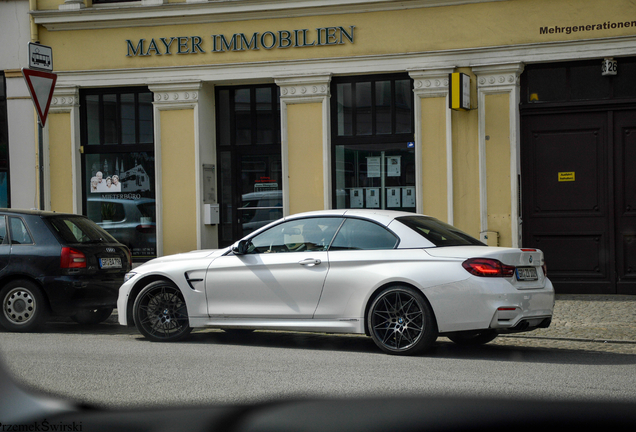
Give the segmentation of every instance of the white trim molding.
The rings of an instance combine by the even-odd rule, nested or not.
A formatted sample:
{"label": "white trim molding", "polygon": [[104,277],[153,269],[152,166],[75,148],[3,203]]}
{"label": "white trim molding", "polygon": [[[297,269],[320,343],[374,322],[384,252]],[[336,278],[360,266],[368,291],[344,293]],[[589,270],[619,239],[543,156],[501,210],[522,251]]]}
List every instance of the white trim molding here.
{"label": "white trim molding", "polygon": [[520,93],[520,77],[524,69],[524,64],[520,62],[507,64],[482,66],[476,66],[471,69],[477,77],[478,105],[479,179],[480,183],[480,232],[488,231],[487,184],[485,117],[485,95],[507,93],[509,97],[509,108],[510,166],[511,228],[512,247],[520,247],[520,217],[518,204],[519,190],[518,177],[520,173],[520,158],[519,154],[520,142],[520,117],[519,113]]}
{"label": "white trim molding", "polygon": [[323,75],[308,75],[276,78],[275,82],[280,88],[281,118],[281,152],[283,187],[283,213],[286,217],[290,213],[289,198],[289,170],[288,147],[287,111],[288,104],[309,103],[322,103],[323,162],[323,209],[330,209],[332,205],[331,156],[330,86],[331,74]]}
{"label": "white trim molding", "polygon": [[422,185],[423,180],[422,157],[422,138],[421,99],[432,97],[442,97],[446,98],[446,142],[447,194],[447,223],[452,224],[454,220],[453,193],[453,163],[452,140],[452,123],[451,111],[448,107],[449,84],[448,75],[454,71],[454,67],[445,69],[427,70],[417,70],[409,71],[409,74],[414,81],[414,88],[415,144],[416,172],[416,213],[423,213],[423,206],[422,197],[418,190]]}
{"label": "white trim molding", "polygon": [[149,89],[153,94],[154,139],[155,143],[155,187],[157,242],[157,256],[163,256],[163,214],[162,181],[161,127],[160,116],[160,111],[190,109],[194,110],[194,122],[192,126],[194,130],[196,195],[196,226],[197,250],[201,247],[202,195],[200,181],[201,175],[199,131],[198,100],[202,85],[202,81],[190,81],[156,84],[150,85]]}
{"label": "white trim molding", "polygon": [[[80,150],[81,144],[80,121],[79,87],[75,86],[56,86],[53,93],[48,115],[58,113],[70,113],[71,144],[72,148],[71,155],[71,176],[73,213],[82,214],[82,200],[81,155]],[[45,188],[44,194],[45,198],[45,208],[50,210],[50,173],[49,144],[48,125],[43,131],[44,180]]]}

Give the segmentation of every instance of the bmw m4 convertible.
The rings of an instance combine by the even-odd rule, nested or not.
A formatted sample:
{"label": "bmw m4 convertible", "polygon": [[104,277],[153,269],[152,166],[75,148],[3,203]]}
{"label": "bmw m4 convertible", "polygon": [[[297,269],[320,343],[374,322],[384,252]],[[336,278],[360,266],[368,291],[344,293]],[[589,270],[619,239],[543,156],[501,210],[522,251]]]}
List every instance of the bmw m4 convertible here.
{"label": "bmw m4 convertible", "polygon": [[256,329],[366,334],[386,353],[407,355],[422,352],[433,345],[438,336],[442,335],[459,344],[472,345],[487,343],[502,333],[527,331],[550,325],[554,304],[554,288],[546,276],[543,253],[536,249],[489,247],[454,227],[431,217],[406,212],[363,210],[327,210],[289,216],[265,226],[225,249],[196,251],[154,259],[128,273],[119,293],[118,305],[120,325],[133,325],[151,341],[176,341],[185,338],[193,328],[209,327],[237,333]]}

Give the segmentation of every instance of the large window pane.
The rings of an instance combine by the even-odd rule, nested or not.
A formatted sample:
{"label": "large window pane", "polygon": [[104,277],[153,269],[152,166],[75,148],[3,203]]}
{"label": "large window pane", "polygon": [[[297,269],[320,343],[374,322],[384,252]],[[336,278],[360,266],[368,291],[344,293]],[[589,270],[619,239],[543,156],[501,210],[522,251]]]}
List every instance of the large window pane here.
{"label": "large window pane", "polygon": [[413,119],[412,109],[413,93],[411,89],[411,80],[397,80],[395,83],[395,99],[396,121],[396,133],[412,133],[412,117]]}
{"label": "large window pane", "polygon": [[146,93],[138,93],[139,113],[139,143],[143,144],[154,143],[153,115],[152,93],[148,92]]}
{"label": "large window pane", "polygon": [[252,143],[251,118],[251,108],[250,89],[240,89],[235,91],[234,99],[235,107],[236,139],[236,144],[241,145],[248,145]]}
{"label": "large window pane", "polygon": [[336,208],[378,208],[409,211],[415,211],[415,163],[414,150],[408,148],[402,143],[394,144],[356,145],[339,145],[335,146],[336,179]]}
{"label": "large window pane", "polygon": [[217,104],[218,114],[218,121],[217,125],[219,137],[219,145],[224,146],[228,146],[231,144],[230,131],[230,90],[220,90],[218,94],[218,100]]}
{"label": "large window pane", "polygon": [[391,106],[392,105],[391,82],[389,81],[377,81],[375,84],[375,98],[376,120],[376,134],[392,134],[392,129]]}
{"label": "large window pane", "polygon": [[125,152],[120,153],[86,154],[85,181],[87,192],[87,216],[107,231],[119,241],[130,248],[135,258],[148,258],[156,255],[155,173],[154,156],[148,152]]}
{"label": "large window pane", "polygon": [[113,94],[103,95],[103,105],[104,127],[104,139],[103,144],[118,144],[119,142],[118,136],[117,105],[117,95]]}
{"label": "large window pane", "polygon": [[372,123],[371,100],[371,82],[361,82],[356,84],[356,135],[372,135]]}
{"label": "large window pane", "polygon": [[132,144],[136,143],[136,127],[135,96],[134,94],[120,94],[121,101],[120,105],[121,109],[121,120],[122,140],[122,144]]}
{"label": "large window pane", "polygon": [[257,144],[270,144],[274,143],[275,135],[275,130],[279,128],[275,121],[276,115],[272,101],[272,88],[255,88],[256,98],[256,112],[257,134]]}
{"label": "large window pane", "polygon": [[353,121],[352,98],[352,84],[350,83],[337,84],[337,118],[338,136],[350,136],[353,132]]}
{"label": "large window pane", "polygon": [[100,145],[100,122],[99,95],[87,95],[85,99],[86,110],[87,143],[89,145]]}

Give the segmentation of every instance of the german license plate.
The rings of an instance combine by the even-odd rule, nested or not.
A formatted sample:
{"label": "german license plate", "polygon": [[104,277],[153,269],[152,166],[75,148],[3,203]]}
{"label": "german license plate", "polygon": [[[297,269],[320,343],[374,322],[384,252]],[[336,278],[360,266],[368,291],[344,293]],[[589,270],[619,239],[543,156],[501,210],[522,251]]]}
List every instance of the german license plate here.
{"label": "german license plate", "polygon": [[104,269],[115,268],[121,268],[122,266],[121,259],[119,258],[100,258],[100,268]]}
{"label": "german license plate", "polygon": [[535,267],[518,267],[516,270],[517,280],[522,281],[533,281],[538,280],[538,278],[537,271]]}

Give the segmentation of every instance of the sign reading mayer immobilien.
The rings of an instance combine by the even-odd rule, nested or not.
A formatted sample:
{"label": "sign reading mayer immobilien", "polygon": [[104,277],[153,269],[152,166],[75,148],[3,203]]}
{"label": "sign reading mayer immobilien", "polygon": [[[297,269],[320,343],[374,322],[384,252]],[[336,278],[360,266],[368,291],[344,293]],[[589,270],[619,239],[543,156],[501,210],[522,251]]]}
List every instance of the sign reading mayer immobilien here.
{"label": "sign reading mayer immobilien", "polygon": [[[349,26],[348,30],[341,26],[317,28],[313,30],[307,29],[268,31],[261,33],[256,32],[247,36],[243,33],[235,33],[230,38],[222,34],[211,35],[211,53],[216,53],[232,51],[258,50],[262,48],[268,50],[276,48],[296,48],[339,45],[347,43],[354,43],[354,26]],[[203,47],[204,39],[199,36],[183,36],[166,38],[139,39],[136,43],[130,40],[126,40],[128,57],[140,56],[207,53]]]}

